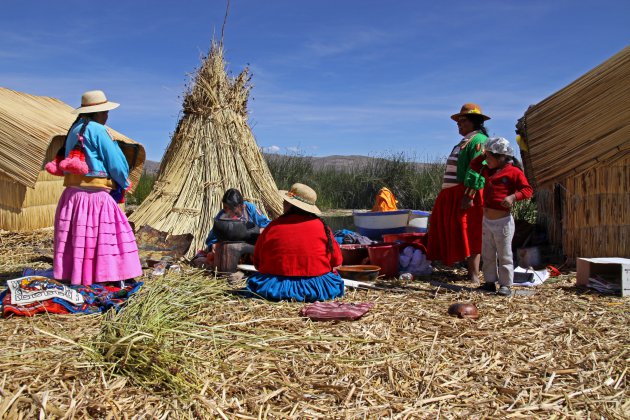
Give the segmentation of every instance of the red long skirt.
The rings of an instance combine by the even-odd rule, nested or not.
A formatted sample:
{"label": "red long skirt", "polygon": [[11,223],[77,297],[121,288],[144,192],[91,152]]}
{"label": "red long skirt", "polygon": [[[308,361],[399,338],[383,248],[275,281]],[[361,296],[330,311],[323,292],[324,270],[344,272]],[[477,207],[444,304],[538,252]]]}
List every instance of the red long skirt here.
{"label": "red long skirt", "polygon": [[430,220],[428,237],[427,258],[433,261],[440,261],[444,264],[449,266],[464,260],[471,255],[481,253],[482,235],[483,203],[482,198],[483,190],[477,192],[472,207],[466,210],[461,210],[461,201],[464,195],[465,188],[463,184],[441,190],[434,205]]}

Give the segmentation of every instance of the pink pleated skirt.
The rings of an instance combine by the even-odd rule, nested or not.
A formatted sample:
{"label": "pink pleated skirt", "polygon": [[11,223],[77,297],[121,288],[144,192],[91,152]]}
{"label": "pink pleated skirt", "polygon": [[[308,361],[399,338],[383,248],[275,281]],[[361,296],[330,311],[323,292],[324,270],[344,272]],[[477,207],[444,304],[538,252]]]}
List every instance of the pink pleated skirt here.
{"label": "pink pleated skirt", "polygon": [[57,206],[55,219],[53,272],[56,279],[67,281],[74,285],[89,285],[100,282],[107,282],[131,279],[142,275],[142,270],[138,254],[138,250],[133,231],[125,215],[111,196],[107,190],[87,190],[74,187],[66,187]]}

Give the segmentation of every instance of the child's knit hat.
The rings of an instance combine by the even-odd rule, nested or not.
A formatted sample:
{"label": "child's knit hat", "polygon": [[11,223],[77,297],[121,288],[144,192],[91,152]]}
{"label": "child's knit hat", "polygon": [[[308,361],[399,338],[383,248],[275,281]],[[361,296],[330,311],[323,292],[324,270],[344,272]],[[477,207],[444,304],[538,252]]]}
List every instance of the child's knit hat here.
{"label": "child's knit hat", "polygon": [[492,137],[488,138],[484,146],[485,151],[488,151],[497,154],[510,156],[514,156],[514,150],[510,144],[508,140],[502,137]]}

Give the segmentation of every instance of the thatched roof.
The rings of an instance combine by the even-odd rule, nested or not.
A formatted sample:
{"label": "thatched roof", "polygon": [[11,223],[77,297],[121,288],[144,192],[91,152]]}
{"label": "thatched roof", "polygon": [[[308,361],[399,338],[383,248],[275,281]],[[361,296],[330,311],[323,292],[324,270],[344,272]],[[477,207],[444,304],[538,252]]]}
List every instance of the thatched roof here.
{"label": "thatched roof", "polygon": [[522,153],[528,178],[538,186],[551,183],[556,180],[581,173],[593,167],[622,159],[630,155],[630,45],[611,58],[562,89],[537,104],[530,107],[519,122],[518,127],[523,135],[528,151]]}
{"label": "thatched roof", "polygon": [[[76,118],[76,114],[72,114],[73,108],[58,99],[42,96],[36,96],[0,87],[0,174],[9,178],[22,185],[33,188],[45,162],[50,143],[57,136],[65,136],[70,126]],[[111,130],[115,139],[127,144],[134,145],[138,152],[135,161],[130,170],[130,178],[134,186],[138,184],[145,158],[145,151],[143,146],[115,130]],[[123,149],[129,160],[130,150]]]}
{"label": "thatched roof", "polygon": [[200,67],[184,99],[183,114],[163,159],[158,177],[151,193],[129,219],[138,226],[149,225],[159,230],[173,234],[193,233],[194,239],[187,256],[192,256],[196,249],[202,248],[206,237],[213,224],[213,218],[222,207],[221,200],[225,190],[235,187],[241,191],[245,199],[254,203],[271,217],[279,215],[283,208],[274,181],[247,122],[247,102],[251,86],[247,68],[234,79],[226,73],[222,45],[213,44],[209,54]]}

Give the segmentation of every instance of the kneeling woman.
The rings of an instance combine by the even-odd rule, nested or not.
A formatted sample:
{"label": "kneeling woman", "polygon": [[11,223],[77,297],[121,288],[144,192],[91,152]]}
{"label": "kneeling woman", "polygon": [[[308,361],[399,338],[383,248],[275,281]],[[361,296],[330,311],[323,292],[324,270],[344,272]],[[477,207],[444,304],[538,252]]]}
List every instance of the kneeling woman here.
{"label": "kneeling woman", "polygon": [[339,275],[332,272],[333,268],[342,264],[341,251],[330,229],[318,215],[322,213],[315,204],[317,196],[315,191],[304,184],[297,183],[292,185],[291,190],[279,192],[284,201],[284,214],[272,221],[262,233],[256,244],[254,254],[254,263],[259,272],[248,279],[247,286],[248,290],[264,298],[275,301],[286,300],[293,300],[301,302],[327,301],[344,295],[344,284]]}
{"label": "kneeling woman", "polygon": [[[265,215],[251,202],[245,201],[240,191],[234,188],[230,188],[224,194],[222,199],[223,209],[215,216],[213,230],[212,228],[205,242],[208,252],[212,252],[216,243],[221,240],[244,241],[254,243],[261,229],[265,228],[270,222],[269,218]],[[232,225],[226,222],[237,222]],[[233,229],[239,225],[241,229]]]}

